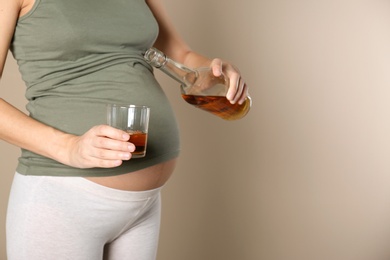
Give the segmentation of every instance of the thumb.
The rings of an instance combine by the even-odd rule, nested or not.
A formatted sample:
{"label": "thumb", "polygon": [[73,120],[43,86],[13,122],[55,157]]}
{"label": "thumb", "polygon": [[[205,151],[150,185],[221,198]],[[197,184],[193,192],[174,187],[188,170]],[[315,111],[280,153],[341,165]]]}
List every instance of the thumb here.
{"label": "thumb", "polygon": [[213,75],[217,77],[221,76],[222,75],[223,63],[221,59],[217,58],[216,58],[214,59],[213,59],[210,66],[213,72]]}

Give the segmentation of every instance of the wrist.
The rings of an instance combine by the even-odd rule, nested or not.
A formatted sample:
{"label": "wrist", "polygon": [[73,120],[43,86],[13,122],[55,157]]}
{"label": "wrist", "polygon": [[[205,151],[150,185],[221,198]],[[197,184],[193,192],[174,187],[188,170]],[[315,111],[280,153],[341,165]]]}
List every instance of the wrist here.
{"label": "wrist", "polygon": [[70,148],[74,142],[76,136],[71,134],[66,133],[53,129],[52,137],[51,148],[49,151],[48,157],[57,161],[64,164],[69,165],[71,164],[71,151],[70,153],[71,148]]}

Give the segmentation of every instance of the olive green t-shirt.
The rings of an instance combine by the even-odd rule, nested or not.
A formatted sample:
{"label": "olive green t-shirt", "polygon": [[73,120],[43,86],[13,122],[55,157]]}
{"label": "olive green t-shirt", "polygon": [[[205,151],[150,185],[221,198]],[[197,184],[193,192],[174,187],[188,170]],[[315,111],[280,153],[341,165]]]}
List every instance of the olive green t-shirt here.
{"label": "olive green t-shirt", "polygon": [[127,160],[119,167],[107,169],[100,168],[80,169],[70,167],[23,149],[17,169],[19,173],[28,175],[71,176],[105,176],[116,175],[134,171],[174,158],[179,155],[179,134],[173,111],[163,91],[153,75],[153,70],[144,60],[142,55],[154,42],[158,34],[158,24],[144,0],[55,0],[35,0],[32,10],[18,20],[11,47],[12,54],[18,63],[21,74],[26,86],[27,109],[32,118],[65,132],[77,135],[82,135],[95,125],[106,124],[106,103],[146,105],[151,108],[148,138],[147,153],[145,158]]}

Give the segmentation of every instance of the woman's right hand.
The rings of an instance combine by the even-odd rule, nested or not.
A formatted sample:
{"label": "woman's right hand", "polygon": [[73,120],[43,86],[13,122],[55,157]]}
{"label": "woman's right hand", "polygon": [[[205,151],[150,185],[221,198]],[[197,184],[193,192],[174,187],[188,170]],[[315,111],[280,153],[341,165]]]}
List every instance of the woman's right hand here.
{"label": "woman's right hand", "polygon": [[130,136],[125,132],[107,125],[100,125],[92,128],[81,136],[67,135],[64,154],[63,163],[76,168],[94,168],[92,167],[109,168],[116,167],[122,164],[122,160],[128,160],[132,157],[131,152],[135,151],[135,147],[132,143],[128,142]]}

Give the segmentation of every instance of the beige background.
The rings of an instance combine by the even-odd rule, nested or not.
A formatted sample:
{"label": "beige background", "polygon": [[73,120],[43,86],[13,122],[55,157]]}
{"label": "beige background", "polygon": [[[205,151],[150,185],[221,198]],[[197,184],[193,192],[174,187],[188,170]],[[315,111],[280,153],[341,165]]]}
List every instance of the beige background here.
{"label": "beige background", "polygon": [[[226,122],[191,107],[180,100],[178,85],[163,75],[158,74],[176,111],[182,132],[182,157],[175,174],[163,192],[163,212],[159,260],[382,260],[390,259],[390,5],[388,0],[240,0],[200,0],[196,1],[166,0],[165,3],[178,29],[193,48],[209,56],[218,56],[232,61],[238,65],[251,88],[254,104],[251,113],[243,120],[236,122]],[[1,182],[0,187],[0,259],[5,259],[4,222],[8,193],[19,150],[1,141],[0,147]],[[15,63],[10,56],[1,85],[1,96],[23,109],[23,87]]]}

